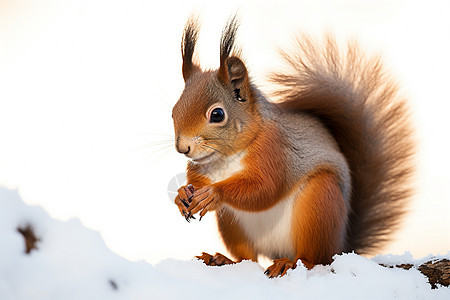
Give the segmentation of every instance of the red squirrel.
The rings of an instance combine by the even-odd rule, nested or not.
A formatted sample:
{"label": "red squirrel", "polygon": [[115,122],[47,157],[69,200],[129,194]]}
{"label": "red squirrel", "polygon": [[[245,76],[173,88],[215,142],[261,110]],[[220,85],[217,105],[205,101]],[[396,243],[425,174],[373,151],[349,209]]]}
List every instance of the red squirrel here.
{"label": "red squirrel", "polygon": [[202,70],[192,57],[199,33],[199,23],[193,18],[188,19],[182,41],[182,73],[186,86],[173,109],[176,150],[190,159],[187,166],[187,186],[180,187],[175,202],[181,213],[189,221],[198,212],[200,219],[208,212],[215,211],[220,235],[233,260],[219,253],[212,255],[205,253],[197,257],[209,265],[223,265],[248,260],[257,261],[260,255],[273,259],[273,264],[264,271],[269,277],[284,276],[289,269],[295,268],[299,260],[309,269],[318,264],[330,264],[334,254],[354,251],[360,254],[368,254],[379,248],[397,226],[411,194],[409,180],[414,169],[411,160],[414,150],[409,115],[405,99],[399,97],[396,85],[385,73],[379,58],[364,58],[356,44],[351,44],[342,52],[334,39],[328,35],[323,42],[316,42],[306,36],[299,38],[292,53],[282,53],[289,69],[286,73],[273,73],[270,78],[277,88],[272,102],[253,84],[245,65],[234,45],[238,26],[237,17],[230,19],[223,30],[220,42],[220,67],[216,70]]}

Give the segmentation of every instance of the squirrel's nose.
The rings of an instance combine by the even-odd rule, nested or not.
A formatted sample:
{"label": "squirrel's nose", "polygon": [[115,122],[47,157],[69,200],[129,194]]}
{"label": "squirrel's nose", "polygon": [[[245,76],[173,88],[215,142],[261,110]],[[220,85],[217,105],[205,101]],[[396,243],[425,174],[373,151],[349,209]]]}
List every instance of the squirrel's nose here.
{"label": "squirrel's nose", "polygon": [[180,153],[187,155],[190,151],[190,146],[187,146],[187,149],[183,148],[177,147],[177,151]]}
{"label": "squirrel's nose", "polygon": [[176,149],[179,153],[183,154],[188,155],[191,150],[191,148],[189,144],[186,139],[185,139],[178,137],[176,141]]}

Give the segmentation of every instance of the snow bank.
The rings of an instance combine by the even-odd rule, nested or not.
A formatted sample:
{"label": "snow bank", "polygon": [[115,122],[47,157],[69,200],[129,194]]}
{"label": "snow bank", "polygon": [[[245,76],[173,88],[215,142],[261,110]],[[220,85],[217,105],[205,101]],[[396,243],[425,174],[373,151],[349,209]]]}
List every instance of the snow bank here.
{"label": "snow bank", "polygon": [[[17,193],[0,187],[0,300],[59,299],[179,299],[184,298],[207,299],[323,299],[450,299],[450,288],[442,287],[432,290],[425,277],[416,270],[390,269],[377,265],[385,258],[379,256],[372,260],[353,254],[338,255],[330,266],[318,266],[309,272],[301,265],[296,269],[289,272],[287,276],[270,280],[263,273],[263,268],[256,263],[248,262],[222,267],[208,267],[197,261],[183,261],[172,259],[165,260],[154,266],[144,262],[131,262],[111,252],[106,246],[99,234],[86,228],[77,220],[63,222],[51,219],[42,208],[28,206],[24,204]],[[26,254],[23,236],[16,230],[31,225],[36,235],[41,240],[37,244],[38,249]],[[411,257],[406,255],[402,257],[386,257],[387,263],[411,263]]]}

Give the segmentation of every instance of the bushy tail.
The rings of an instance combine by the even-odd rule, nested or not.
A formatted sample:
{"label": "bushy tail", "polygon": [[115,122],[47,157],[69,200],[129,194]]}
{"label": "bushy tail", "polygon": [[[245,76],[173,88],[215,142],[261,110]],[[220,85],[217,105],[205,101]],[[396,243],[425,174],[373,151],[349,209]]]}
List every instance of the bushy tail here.
{"label": "bushy tail", "polygon": [[349,164],[352,180],[351,212],[349,222],[346,251],[354,250],[361,254],[369,254],[382,245],[389,238],[389,234],[397,227],[411,195],[409,180],[413,172],[412,161],[414,146],[408,111],[404,99],[398,96],[398,90],[396,85],[383,70],[378,57],[368,59],[363,56],[355,43],[349,44],[345,51],[341,51],[332,37],[327,36],[323,43],[315,43],[311,38],[305,37],[299,38],[294,53],[281,52],[291,70],[289,74],[279,73],[272,74],[271,79],[278,85],[276,94],[281,106],[287,109],[307,112],[321,119],[336,139]]}

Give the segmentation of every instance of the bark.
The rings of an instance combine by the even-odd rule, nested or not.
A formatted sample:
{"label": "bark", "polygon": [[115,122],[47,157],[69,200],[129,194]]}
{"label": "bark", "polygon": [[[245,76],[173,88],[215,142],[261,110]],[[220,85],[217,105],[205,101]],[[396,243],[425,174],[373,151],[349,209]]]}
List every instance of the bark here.
{"label": "bark", "polygon": [[38,249],[36,244],[40,241],[35,235],[34,231],[31,225],[27,225],[24,227],[18,227],[17,230],[24,238],[25,246],[25,252],[26,254],[30,254],[32,250]]}
{"label": "bark", "polygon": [[[438,285],[443,285],[441,286],[449,287],[450,283],[450,259],[442,259],[440,260],[431,260],[422,264],[417,267],[418,270],[427,277],[430,284],[433,289],[438,287]],[[404,264],[400,265],[396,265],[395,267],[402,268],[408,270],[415,267],[414,265],[410,264]]]}

